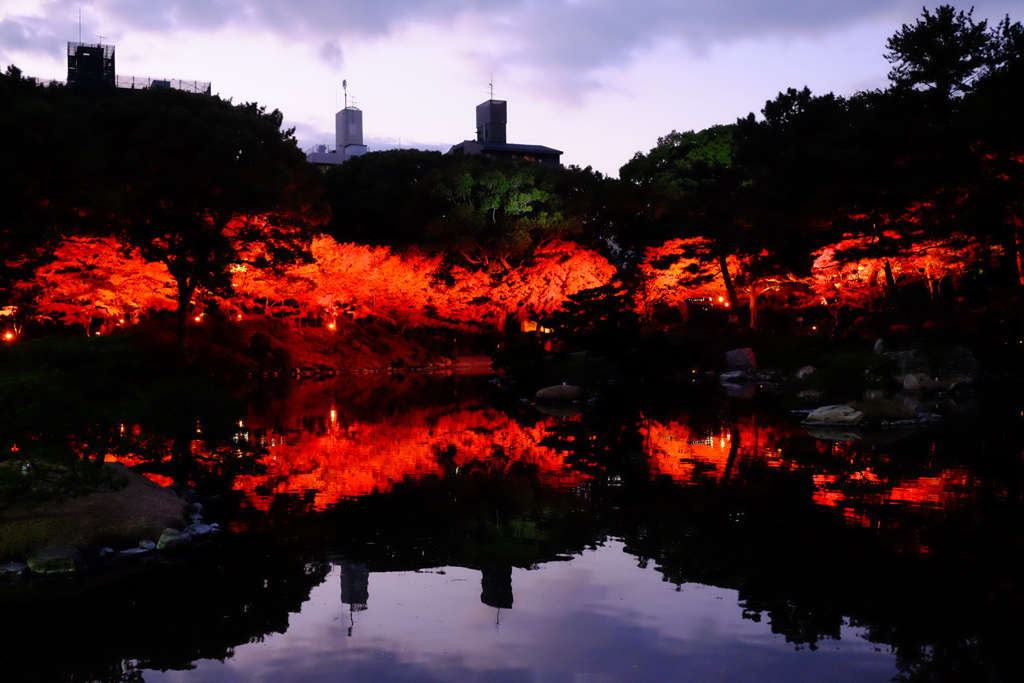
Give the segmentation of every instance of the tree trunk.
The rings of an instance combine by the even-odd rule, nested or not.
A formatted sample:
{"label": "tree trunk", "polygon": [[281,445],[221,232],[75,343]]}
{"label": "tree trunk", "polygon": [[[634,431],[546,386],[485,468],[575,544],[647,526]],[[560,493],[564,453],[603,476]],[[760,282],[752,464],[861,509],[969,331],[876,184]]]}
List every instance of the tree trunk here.
{"label": "tree trunk", "polygon": [[756,281],[748,286],[748,293],[750,313],[750,323],[749,325],[750,329],[757,329],[757,316],[758,310]]}
{"label": "tree trunk", "polygon": [[884,270],[886,286],[886,297],[889,301],[890,308],[895,308],[896,285],[892,269],[890,259],[885,259],[884,264]]}
{"label": "tree trunk", "polygon": [[728,269],[726,259],[726,255],[723,253],[718,256],[719,264],[723,279],[726,288],[729,305],[732,310],[734,316],[737,306],[737,297],[734,284]]}
{"label": "tree trunk", "polygon": [[187,320],[189,312],[189,307],[195,287],[188,284],[187,279],[184,283],[178,279],[178,304],[176,312],[177,323],[176,338],[176,363],[179,370],[184,368],[186,359],[187,343]]}
{"label": "tree trunk", "polygon": [[1024,254],[1022,254],[1024,237],[1021,232],[1024,232],[1024,221],[1016,218],[1013,230],[1014,234],[1014,241],[1017,270],[1017,281],[1018,287],[1024,287]]}

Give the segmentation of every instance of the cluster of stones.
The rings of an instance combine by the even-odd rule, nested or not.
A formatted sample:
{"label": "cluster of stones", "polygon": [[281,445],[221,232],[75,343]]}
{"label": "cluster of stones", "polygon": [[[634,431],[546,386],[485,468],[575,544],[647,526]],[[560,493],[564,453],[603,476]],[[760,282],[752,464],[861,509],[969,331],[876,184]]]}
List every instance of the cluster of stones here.
{"label": "cluster of stones", "polygon": [[[117,559],[123,560],[154,555],[160,552],[176,552],[188,548],[198,541],[220,531],[218,523],[207,524],[203,522],[203,507],[201,503],[195,502],[189,506],[189,518],[190,524],[183,529],[165,528],[157,540],[145,539],[139,542],[136,547],[117,551],[105,546],[97,555],[104,560]],[[86,557],[80,549],[71,545],[54,545],[39,550],[24,563],[12,562],[0,566],[0,575],[21,575],[27,573],[42,575],[69,575],[82,571],[87,565]]]}
{"label": "cluster of stones", "polygon": [[[931,362],[922,351],[915,350],[885,353],[882,341],[878,339],[874,349],[875,354],[884,354],[899,368],[894,378],[902,387],[902,396],[911,398],[926,394],[942,396],[963,389],[972,388],[982,377],[981,365],[966,348],[958,347],[947,349],[943,363]],[[753,394],[754,382],[776,385],[785,379],[776,371],[758,371],[754,352],[748,348],[726,351],[725,360],[727,370],[719,376],[722,385],[730,395],[748,397]],[[863,412],[848,405],[838,404],[821,406],[807,412],[804,423],[807,427],[856,427],[865,422],[867,416]],[[914,409],[908,404],[906,418],[880,421],[877,425],[885,428],[928,424],[939,420],[939,415]],[[822,397],[821,392],[806,390],[797,395],[811,402]],[[806,366],[795,372],[794,377],[800,379],[817,372],[813,366]],[[880,391],[872,390],[863,398],[867,401],[886,402]],[[917,399],[903,402],[917,405]]]}

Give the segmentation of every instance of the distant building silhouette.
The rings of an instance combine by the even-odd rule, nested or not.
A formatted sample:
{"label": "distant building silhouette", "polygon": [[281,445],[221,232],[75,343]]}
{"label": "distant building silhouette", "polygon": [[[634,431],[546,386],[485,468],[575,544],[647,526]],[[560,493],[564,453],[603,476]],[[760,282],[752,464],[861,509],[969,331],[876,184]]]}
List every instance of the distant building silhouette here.
{"label": "distant building silhouette", "polygon": [[154,88],[167,88],[210,95],[212,91],[211,83],[203,81],[185,81],[178,79],[156,79],[148,77],[128,76],[117,76],[115,66],[115,47],[111,45],[68,42],[68,70],[67,85],[72,88],[81,92],[93,91],[102,88],[118,88],[128,90],[138,90]]}
{"label": "distant building silhouette", "polygon": [[80,90],[87,90],[105,87],[116,87],[115,62],[115,48],[111,45],[77,43],[68,42],[68,72],[67,83],[70,87]]}
{"label": "distant building silhouette", "polygon": [[490,99],[476,107],[477,140],[467,140],[452,147],[447,154],[456,155],[479,155],[498,160],[508,160],[517,159],[536,162],[555,167],[560,166],[561,151],[541,145],[519,144],[511,144],[507,142],[506,132],[507,116],[507,101]]}

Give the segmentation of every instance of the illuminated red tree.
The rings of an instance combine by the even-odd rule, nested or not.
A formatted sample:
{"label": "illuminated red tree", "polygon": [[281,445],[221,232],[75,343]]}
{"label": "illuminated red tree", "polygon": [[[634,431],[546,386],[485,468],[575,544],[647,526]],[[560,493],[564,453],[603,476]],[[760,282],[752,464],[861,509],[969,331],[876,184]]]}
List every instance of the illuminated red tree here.
{"label": "illuminated red tree", "polygon": [[597,253],[573,243],[556,239],[541,245],[518,267],[512,270],[496,289],[494,296],[504,312],[515,317],[520,322],[545,318],[560,308],[567,298],[583,290],[601,286],[609,283],[616,272],[615,267]]}
{"label": "illuminated red tree", "polygon": [[82,324],[88,334],[92,323],[95,319],[137,322],[140,316],[159,310],[174,310],[176,306],[174,281],[164,264],[144,260],[137,249],[127,247],[111,237],[101,238],[74,237],[63,241],[54,249],[52,261],[36,269],[33,279],[19,284],[19,288],[37,291],[36,302],[37,317],[41,319],[60,319],[66,324]]}

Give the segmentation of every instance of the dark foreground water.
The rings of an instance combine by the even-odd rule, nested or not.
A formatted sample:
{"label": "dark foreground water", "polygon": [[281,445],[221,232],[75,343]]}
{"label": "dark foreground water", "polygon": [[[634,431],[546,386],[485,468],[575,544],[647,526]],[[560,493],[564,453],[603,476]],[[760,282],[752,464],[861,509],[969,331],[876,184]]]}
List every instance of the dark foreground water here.
{"label": "dark foreground water", "polygon": [[810,435],[792,416],[729,400],[712,390],[591,407],[581,414],[546,414],[511,397],[495,398],[483,379],[412,376],[302,384],[277,397],[260,395],[225,447],[194,440],[196,485],[203,489],[202,470],[229,492],[219,514],[231,532],[181,558],[164,557],[98,572],[85,580],[23,582],[0,593],[0,680],[125,681],[891,681],[1023,681],[1024,533],[1021,410],[1009,400],[982,401],[969,412],[949,405],[950,417],[937,429],[904,433]]}

